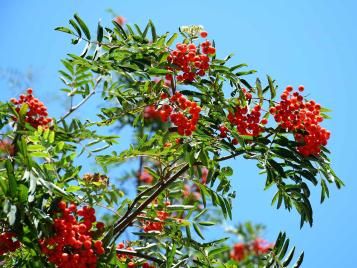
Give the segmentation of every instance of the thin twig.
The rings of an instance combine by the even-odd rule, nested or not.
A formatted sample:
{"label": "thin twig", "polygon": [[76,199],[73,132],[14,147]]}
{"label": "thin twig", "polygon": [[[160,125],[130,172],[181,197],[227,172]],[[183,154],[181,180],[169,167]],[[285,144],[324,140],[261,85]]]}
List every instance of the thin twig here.
{"label": "thin twig", "polygon": [[71,107],[67,113],[57,121],[58,124],[61,120],[62,121],[70,115],[84,104],[96,93],[96,89],[101,80],[101,77],[98,77],[92,91],[83,99],[75,106],[71,106]]}
{"label": "thin twig", "polygon": [[134,256],[142,258],[158,263],[160,265],[164,263],[165,262],[155,257],[133,250],[117,249],[116,248],[116,253],[118,254],[122,254]]}

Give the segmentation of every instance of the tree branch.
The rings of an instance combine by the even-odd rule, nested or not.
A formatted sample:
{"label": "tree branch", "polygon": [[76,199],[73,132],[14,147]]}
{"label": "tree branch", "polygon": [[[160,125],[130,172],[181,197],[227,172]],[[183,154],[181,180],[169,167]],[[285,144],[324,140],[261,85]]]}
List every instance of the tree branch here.
{"label": "tree branch", "polygon": [[[112,235],[113,241],[115,241],[125,230],[135,219],[142,211],[162,193],[166,188],[168,186],[187,171],[189,168],[189,164],[185,164],[178,172],[168,179],[164,177],[158,182],[153,186],[145,190],[138,195],[130,206],[127,211],[114,225],[114,229]],[[228,156],[220,158],[216,161],[223,161],[237,156],[245,152],[245,151],[242,147],[240,151]],[[155,189],[157,188],[148,198],[135,209],[136,204],[138,203],[142,196],[151,191]],[[195,166],[202,165],[201,161],[194,163]]]}
{"label": "tree branch", "polygon": [[75,106],[72,106],[66,114],[57,121],[57,123],[58,123],[66,118],[79,108],[84,104],[96,93],[96,89],[101,80],[101,77],[98,77],[92,91],[81,101]]}
{"label": "tree branch", "polygon": [[155,262],[160,265],[164,263],[165,262],[155,257],[133,250],[117,249],[116,248],[116,253],[121,254],[129,255],[138,257]]}
{"label": "tree branch", "polygon": [[158,188],[142,203],[132,212],[126,213],[126,217],[123,216],[118,222],[115,226],[113,232],[113,241],[115,241],[125,230],[135,219],[148,205],[156,199],[165,188],[183,174],[188,170],[189,166],[187,163],[185,166],[180,169],[177,173],[170,178],[166,180],[164,179],[161,180]]}

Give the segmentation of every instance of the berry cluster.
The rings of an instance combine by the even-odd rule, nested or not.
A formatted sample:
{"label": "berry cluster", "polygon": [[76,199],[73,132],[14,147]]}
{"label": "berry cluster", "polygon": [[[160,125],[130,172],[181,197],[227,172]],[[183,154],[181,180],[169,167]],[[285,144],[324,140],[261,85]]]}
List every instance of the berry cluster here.
{"label": "berry cluster", "polygon": [[[138,267],[136,263],[133,260],[134,256],[130,254],[121,253],[117,253],[117,259],[118,257],[119,261],[124,262],[128,260],[128,259],[131,260],[127,263],[127,267],[130,268]],[[124,243],[122,242],[117,245],[117,249],[120,250],[120,249],[124,249],[127,251],[133,251],[135,250],[131,247],[126,247]],[[141,267],[144,268],[153,268],[155,267],[151,265],[147,262],[144,262]]]}
{"label": "berry cluster", "polygon": [[232,260],[238,261],[238,262],[243,260],[248,256],[253,254],[258,256],[264,254],[268,253],[274,246],[274,244],[270,243],[269,242],[265,240],[260,238],[256,238],[256,239],[249,243],[236,243],[233,247],[232,251],[230,252],[230,256]]}
{"label": "berry cluster", "polygon": [[144,170],[143,171],[139,173],[138,177],[140,181],[146,184],[151,184],[153,181],[153,177],[148,171]]}
{"label": "berry cluster", "polygon": [[58,205],[59,212],[55,216],[53,227],[54,232],[52,236],[40,240],[41,251],[48,257],[48,261],[60,268],[82,268],[97,267],[97,258],[105,253],[103,246],[102,241],[98,240],[94,241],[93,236],[100,234],[104,231],[104,224],[100,222],[95,223],[97,231],[93,231],[93,225],[96,221],[95,212],[93,208],[85,206],[81,209],[77,209],[76,205],[72,204],[68,206],[63,200]]}
{"label": "berry cluster", "polygon": [[95,174],[86,174],[83,176],[83,180],[88,184],[93,184],[99,186],[107,186],[109,182],[109,178],[105,175],[97,173],[93,173]]}
{"label": "berry cluster", "polygon": [[[303,145],[297,147],[298,152],[302,154],[303,156],[316,155],[321,151],[321,146],[325,146],[330,136],[330,132],[320,126],[320,124],[323,120],[320,110],[321,106],[312,100],[305,102],[303,96],[297,91],[293,92],[293,86],[287,86],[281,97],[281,101],[275,106],[270,108],[270,113],[274,115],[275,121],[279,123],[282,128],[288,131],[294,132],[295,141],[302,143]],[[304,91],[304,87],[300,85],[298,89],[300,92]]]}
{"label": "berry cluster", "polygon": [[[206,40],[197,47],[194,43],[186,44],[179,43],[176,45],[176,49],[171,52],[167,59],[169,63],[176,66],[167,68],[178,73],[177,77],[177,81],[182,82],[193,82],[197,75],[204,76],[206,72],[209,68],[209,64],[210,60],[209,55],[213,55],[217,52],[209,40]],[[201,32],[201,37],[207,37],[207,32]],[[167,74],[166,79],[168,80],[172,80],[172,76]]]}
{"label": "berry cluster", "polygon": [[[260,120],[261,114],[261,105],[256,105],[249,113],[248,106],[240,107],[242,106],[237,106],[233,112],[229,112],[228,119],[231,124],[236,126],[238,133],[242,135],[253,136],[259,136],[264,129],[260,124],[264,125],[267,124],[267,119],[264,118]],[[220,131],[221,132],[220,136],[224,138],[227,136],[227,130],[224,126]]]}
{"label": "berry cluster", "polygon": [[164,211],[156,211],[157,221],[153,221],[147,220],[144,221],[143,228],[144,232],[162,232],[164,228],[165,223],[164,222],[170,215],[168,212]]}
{"label": "berry cluster", "polygon": [[157,111],[155,106],[153,105],[149,105],[144,108],[144,119],[151,120],[155,120],[160,118],[160,113]]}
{"label": "berry cluster", "polygon": [[5,140],[0,140],[0,155],[8,155],[13,156],[15,153],[15,148],[11,141],[9,140],[3,139]]}
{"label": "berry cluster", "polygon": [[[125,261],[128,259],[132,259],[133,257],[133,255],[127,254],[117,253],[117,257],[119,260],[124,262]],[[122,242],[117,245],[117,249],[124,249],[128,251],[132,251],[135,250],[131,247],[126,247],[124,243]]]}
{"label": "berry cluster", "polygon": [[[173,96],[169,98],[169,104],[163,104],[158,110],[160,114],[161,119],[163,122],[167,122],[169,118],[174,125],[178,127],[177,131],[180,135],[184,136],[191,136],[192,132],[196,130],[196,126],[198,121],[201,108],[196,102],[190,101],[184,97],[180,92],[176,92]],[[162,97],[163,101],[169,97],[164,93]],[[190,114],[187,116],[186,114]]]}
{"label": "berry cluster", "polygon": [[20,247],[20,242],[15,239],[16,235],[14,233],[10,232],[2,232],[4,233],[0,233],[0,256],[1,256],[9,252],[13,252],[14,251]]}
{"label": "berry cluster", "polygon": [[248,252],[247,253],[246,245],[243,243],[236,243],[233,247],[232,251],[230,253],[230,258],[237,261],[242,261],[246,256]]}
{"label": "berry cluster", "polygon": [[274,244],[267,241],[261,238],[256,238],[252,243],[252,248],[255,254],[258,255],[265,254],[269,252],[274,246]]}
{"label": "berry cluster", "polygon": [[[26,95],[24,94],[20,95],[19,99],[12,98],[10,101],[15,105],[17,106],[15,111],[19,112],[23,104],[27,104],[28,106],[28,110],[25,117],[25,121],[30,124],[35,128],[39,126],[41,126],[45,128],[49,126],[48,125],[52,120],[53,119],[47,117],[48,115],[47,109],[44,105],[43,102],[40,101],[32,95],[33,91],[32,89],[28,89]],[[15,121],[17,121],[17,118],[14,118]]]}

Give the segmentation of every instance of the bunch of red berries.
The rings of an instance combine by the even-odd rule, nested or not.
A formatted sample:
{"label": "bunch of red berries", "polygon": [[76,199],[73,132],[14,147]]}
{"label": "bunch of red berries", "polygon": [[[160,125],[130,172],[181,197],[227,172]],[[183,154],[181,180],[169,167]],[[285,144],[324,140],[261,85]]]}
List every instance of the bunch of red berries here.
{"label": "bunch of red berries", "polygon": [[0,256],[1,256],[9,252],[13,252],[14,251],[20,247],[20,242],[16,240],[16,236],[14,233],[10,232],[4,232],[0,234]]}
{"label": "bunch of red berries", "polygon": [[[261,113],[261,105],[256,105],[249,113],[248,106],[240,107],[242,106],[237,106],[233,112],[229,112],[228,119],[231,124],[236,126],[238,133],[242,135],[253,136],[259,136],[264,129],[260,124],[264,125],[267,124],[267,119],[264,118],[260,121]],[[220,128],[221,133],[221,137],[226,137],[226,131],[222,131]]]}
{"label": "bunch of red berries", "polygon": [[[117,257],[121,262],[125,262],[129,259],[130,260],[127,264],[127,267],[130,268],[138,267],[134,260],[133,261],[134,256],[130,254],[122,253],[117,253]],[[124,243],[122,242],[117,245],[117,250],[119,250],[123,249],[127,251],[133,251],[134,253],[134,249],[131,247],[126,247]],[[146,262],[141,265],[142,268],[153,268],[155,267],[151,265],[147,262]]]}
{"label": "bunch of red berries", "polygon": [[242,243],[236,243],[233,247],[232,251],[230,253],[230,258],[236,261],[240,261],[244,259],[246,256],[248,252],[247,251],[246,245]]}
{"label": "bunch of red berries", "polygon": [[0,140],[0,155],[8,155],[13,156],[15,153],[15,148],[11,141],[9,140],[3,139],[5,140]]}
{"label": "bunch of red berries", "polygon": [[[197,47],[194,43],[186,44],[180,43],[176,45],[176,49],[171,52],[167,59],[169,63],[175,65],[175,67],[170,67],[167,69],[176,71],[178,74],[176,79],[180,82],[193,82],[197,75],[204,76],[206,72],[209,68],[210,59],[208,55],[214,55],[216,51],[209,40],[206,40]],[[201,32],[201,37],[205,38],[208,34],[205,32]],[[172,80],[172,76],[167,74],[166,79],[168,80]]]}
{"label": "bunch of red berries", "polygon": [[148,220],[144,221],[143,228],[144,232],[162,232],[164,228],[165,223],[164,222],[170,215],[168,212],[164,211],[156,211],[157,221],[152,221]]}
{"label": "bunch of red berries", "polygon": [[[321,146],[325,146],[330,136],[330,132],[320,126],[320,124],[323,120],[320,110],[321,106],[313,101],[305,101],[302,95],[297,91],[293,92],[293,86],[288,86],[282,94],[280,103],[275,106],[270,108],[270,113],[274,115],[275,121],[279,123],[282,128],[295,133],[294,134],[295,140],[302,143],[303,145],[297,147],[298,152],[305,156],[316,155],[321,151]],[[300,92],[304,91],[304,87],[300,85],[298,89]]]}
{"label": "bunch of red berries", "polygon": [[[177,131],[180,135],[184,136],[191,136],[192,132],[196,130],[196,126],[198,121],[201,108],[196,102],[190,101],[184,97],[181,93],[177,92],[169,99],[169,104],[165,104],[161,106],[158,110],[160,113],[161,120],[164,122],[167,122],[169,118],[174,125],[178,127]],[[161,99],[166,99],[169,97],[164,93]],[[186,115],[188,112],[189,116]]]}
{"label": "bunch of red berries", "polygon": [[[39,126],[41,126],[45,128],[49,126],[48,125],[52,120],[53,119],[47,117],[48,115],[47,109],[44,104],[32,95],[33,91],[32,89],[28,89],[26,95],[24,94],[20,95],[19,99],[12,98],[10,101],[14,104],[17,105],[16,110],[18,112],[20,111],[21,107],[24,103],[28,105],[28,110],[25,117],[25,121],[32,125],[35,129]],[[15,121],[17,121],[17,118],[14,118]]]}
{"label": "bunch of red berries", "polygon": [[[128,259],[132,259],[133,257],[133,255],[121,253],[117,253],[117,258],[121,261],[126,261]],[[135,250],[131,247],[125,247],[125,244],[122,242],[117,245],[117,249],[124,249],[128,251],[133,251]]]}
{"label": "bunch of red berries", "polygon": [[268,253],[274,246],[274,244],[270,243],[269,242],[265,240],[260,238],[255,239],[249,243],[236,243],[233,247],[232,252],[231,250],[230,255],[231,259],[238,261],[238,262],[244,260],[248,255],[252,255],[253,254],[258,256],[264,254]]}
{"label": "bunch of red berries", "polygon": [[153,181],[153,177],[148,171],[144,170],[143,171],[139,173],[138,177],[140,181],[146,184],[151,184]]}
{"label": "bunch of red berries", "polygon": [[102,241],[98,240],[94,241],[93,236],[97,234],[101,234],[104,230],[104,224],[100,222],[97,222],[96,227],[97,231],[93,231],[93,226],[96,221],[95,212],[93,208],[85,206],[81,209],[77,209],[76,205],[72,204],[68,206],[63,200],[58,205],[59,210],[54,221],[53,228],[54,232],[52,236],[40,240],[41,252],[48,256],[48,261],[60,268],[82,268],[97,267],[97,258],[105,253],[103,246]]}
{"label": "bunch of red berries", "polygon": [[274,244],[269,242],[268,241],[261,238],[256,238],[252,243],[251,248],[252,246],[252,249],[256,255],[259,255],[268,253],[274,246]]}
{"label": "bunch of red berries", "polygon": [[144,119],[151,120],[159,119],[160,117],[160,113],[157,111],[155,106],[153,105],[149,105],[144,108]]}

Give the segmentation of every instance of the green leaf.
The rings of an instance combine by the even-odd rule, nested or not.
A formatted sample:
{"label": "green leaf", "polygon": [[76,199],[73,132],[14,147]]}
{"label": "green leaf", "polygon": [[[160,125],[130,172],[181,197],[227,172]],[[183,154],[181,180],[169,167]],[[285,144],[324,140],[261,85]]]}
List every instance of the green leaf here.
{"label": "green leaf", "polygon": [[232,67],[230,69],[231,72],[236,71],[234,70],[239,69],[243,67],[247,67],[249,65],[242,63],[244,64],[239,64]]}
{"label": "green leaf", "polygon": [[282,246],[283,246],[283,244],[285,241],[286,237],[286,233],[285,232],[283,233],[279,233],[279,234],[276,240],[274,250],[275,248],[276,252],[279,252],[280,251]]}
{"label": "green leaf", "polygon": [[71,30],[65,27],[56,27],[55,30],[58,31],[70,34],[74,34],[75,33]]}
{"label": "green leaf", "polygon": [[3,177],[0,177],[0,188],[1,192],[0,190],[1,195],[5,195],[4,196],[6,195],[8,190],[8,186],[7,179]]}
{"label": "green leaf", "polygon": [[259,79],[258,77],[256,80],[256,87],[257,89],[258,97],[260,100],[260,104],[264,103],[263,102],[263,92],[260,80]]}
{"label": "green leaf", "polygon": [[267,160],[271,167],[278,172],[279,175],[283,178],[287,177],[286,176],[285,172],[281,164],[277,163],[276,161],[272,159],[269,159]]}
{"label": "green leaf", "polygon": [[39,144],[31,144],[27,146],[28,151],[30,152],[45,151],[46,148],[43,146]]}
{"label": "green leaf", "polygon": [[189,240],[191,240],[191,235],[190,226],[188,225],[185,226],[186,231],[186,235]]}
{"label": "green leaf", "polygon": [[325,199],[326,196],[329,197],[329,190],[325,181],[325,180],[322,179],[321,182],[321,188],[322,186],[321,192],[321,196],[320,203],[323,203]]}
{"label": "green leaf", "polygon": [[204,240],[205,239],[199,227],[196,223],[193,222],[193,226],[195,231],[200,238]]}
{"label": "green leaf", "polygon": [[274,85],[274,83],[272,79],[269,75],[267,75],[268,83],[269,83],[269,87],[271,95],[271,99],[273,99],[276,95],[276,89]]}
{"label": "green leaf", "polygon": [[280,252],[278,257],[279,259],[283,259],[288,249],[290,240],[288,239],[287,239],[284,244]]}
{"label": "green leaf", "polygon": [[226,176],[232,176],[233,174],[233,169],[230,167],[223,167],[221,170],[222,173]]}
{"label": "green leaf", "polygon": [[304,257],[304,252],[302,252],[297,261],[293,267],[294,268],[299,268],[303,261]]}
{"label": "green leaf", "polygon": [[84,22],[79,16],[80,15],[76,14],[74,16],[75,19],[78,23],[88,40],[92,39],[91,38],[90,32],[87,26]]}
{"label": "green leaf", "polygon": [[216,224],[215,222],[205,221],[203,222],[199,222],[198,224],[202,226],[212,226]]}
{"label": "green leaf", "polygon": [[216,248],[212,250],[209,251],[208,256],[211,257],[222,253],[225,252],[229,251],[231,248],[228,246],[221,246],[223,247]]}
{"label": "green leaf", "polygon": [[204,209],[198,213],[193,219],[196,220],[198,219],[204,214],[208,211],[208,209]]}
{"label": "green leaf", "polygon": [[42,152],[38,151],[36,152],[31,152],[30,155],[31,157],[44,158],[49,157],[49,153],[45,152]]}
{"label": "green leaf", "polygon": [[149,19],[149,24],[151,29],[152,37],[152,41],[155,42],[156,42],[157,38],[156,28],[155,27],[152,21],[150,20]]}
{"label": "green leaf", "polygon": [[78,35],[79,39],[80,37],[81,39],[82,33],[78,25],[76,24],[74,20],[70,19],[69,22],[76,31]]}
{"label": "green leaf", "polygon": [[180,211],[191,210],[195,208],[195,206],[189,205],[170,205],[166,207],[168,210],[173,211]]}
{"label": "green leaf", "polygon": [[147,71],[148,74],[153,75],[164,75],[170,73],[170,71],[165,69],[153,68],[149,68]]}
{"label": "green leaf", "polygon": [[25,186],[26,185],[20,184],[17,189],[18,191],[18,195],[17,195],[19,199],[20,203],[26,203],[26,202],[28,198],[28,193],[29,189]]}
{"label": "green leaf", "polygon": [[319,184],[318,183],[318,182],[314,175],[310,172],[306,170],[300,170],[302,171],[297,171],[297,173],[301,175],[310,181],[315,185]]}
{"label": "green leaf", "polygon": [[13,166],[10,160],[8,158],[5,163],[5,165],[7,173],[8,181],[9,185],[9,189],[10,195],[11,197],[15,197],[17,192],[17,182],[15,177],[14,172]]}
{"label": "green leaf", "polygon": [[79,186],[72,185],[66,188],[66,192],[74,192],[78,191],[83,187]]}
{"label": "green leaf", "polygon": [[115,21],[113,21],[114,26],[118,29],[119,34],[122,38],[122,39],[126,40],[128,37],[125,31],[122,26]]}
{"label": "green leaf", "polygon": [[97,40],[100,44],[102,40],[104,35],[103,27],[101,26],[100,22],[98,22],[97,33]]}
{"label": "green leaf", "polygon": [[176,34],[175,32],[169,39],[166,43],[166,47],[167,45],[168,47],[172,45],[175,40],[178,36],[177,32]]}

